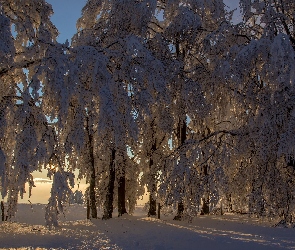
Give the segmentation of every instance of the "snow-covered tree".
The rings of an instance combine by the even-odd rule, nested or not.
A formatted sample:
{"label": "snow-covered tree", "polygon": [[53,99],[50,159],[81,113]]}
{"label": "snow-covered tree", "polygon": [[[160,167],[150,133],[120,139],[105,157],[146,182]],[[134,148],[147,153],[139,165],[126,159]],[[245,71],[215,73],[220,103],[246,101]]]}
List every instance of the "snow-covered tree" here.
{"label": "snow-covered tree", "polygon": [[[93,94],[80,91],[82,98],[84,94],[91,98],[96,98],[97,106],[87,107],[88,113],[93,107],[98,115],[96,120],[91,121],[97,128],[97,137],[104,135],[104,140],[99,147],[102,150],[110,150],[112,156],[116,157],[116,152],[125,151],[127,145],[132,146],[136,137],[136,122],[143,124],[144,117],[152,114],[151,104],[156,101],[161,102],[164,107],[163,98],[167,100],[165,88],[168,76],[167,63],[164,56],[171,56],[167,42],[155,33],[157,20],[155,16],[156,2],[150,1],[139,2],[129,1],[112,1],[107,3],[94,1],[88,1],[83,9],[82,16],[78,22],[78,32],[73,38],[73,50],[81,53],[84,62],[79,61],[80,67],[86,67],[84,71],[79,70],[76,75],[86,75],[83,79],[77,79],[82,86],[88,88]],[[99,64],[88,67],[87,62],[92,55],[85,56],[85,49],[96,55],[94,60],[104,57],[106,62],[101,69]],[[116,170],[118,185],[121,179],[119,175],[128,171],[123,164],[118,164]],[[109,163],[110,169],[102,172],[109,172],[108,177],[113,180],[112,162],[118,162],[113,158]],[[96,80],[95,89],[90,85]],[[112,181],[106,185],[112,186]],[[162,48],[157,48],[157,43]],[[107,193],[112,192],[110,189]]]}
{"label": "snow-covered tree", "polygon": [[232,99],[239,137],[238,135],[232,143],[238,150],[232,156],[231,171],[227,171],[233,183],[231,190],[239,183],[244,183],[232,193],[236,201],[235,205],[241,210],[247,208],[249,212],[262,216],[267,215],[271,216],[283,214],[290,219],[293,195],[290,186],[294,175],[287,166],[294,153],[293,148],[294,133],[292,128],[294,103],[292,96],[294,96],[294,51],[292,39],[293,22],[291,16],[294,11],[293,3],[289,1],[240,1],[243,14],[244,22],[239,24],[234,27],[240,39],[228,52],[224,58],[220,68],[226,80],[228,90],[233,92]]}
{"label": "snow-covered tree", "polygon": [[45,210],[45,216],[46,224],[49,228],[53,228],[58,226],[58,216],[64,213],[64,204],[69,202],[70,198],[73,194],[71,188],[75,187],[74,186],[74,174],[70,172],[64,171],[64,164],[60,162],[59,158],[60,157],[54,154],[51,158],[49,164],[48,177],[52,178],[53,180],[50,196],[48,203]]}
{"label": "snow-covered tree", "polygon": [[[187,187],[192,183],[196,183],[192,180],[198,176],[197,169],[208,163],[205,158],[210,159],[212,154],[214,145],[209,140],[213,138],[217,140],[221,133],[216,133],[217,127],[212,127],[214,123],[218,123],[220,120],[214,120],[214,116],[218,115],[222,110],[217,110],[220,100],[216,81],[220,81],[219,85],[222,86],[223,82],[214,75],[217,67],[215,60],[218,61],[210,52],[213,41],[210,44],[210,37],[221,33],[222,27],[231,25],[228,21],[228,16],[224,9],[223,1],[173,1],[169,2],[161,2],[161,7],[163,10],[163,19],[162,26],[164,39],[166,39],[171,49],[172,61],[170,62],[171,68],[171,76],[169,86],[170,91],[173,98],[170,103],[171,116],[174,118],[174,127],[175,131],[172,135],[172,145],[175,151],[167,162],[165,169],[165,181],[163,180],[162,190],[164,190],[171,203],[179,202],[178,207],[178,213],[175,219],[181,219],[185,204],[186,202],[188,207],[191,200],[198,200],[200,196],[189,197]],[[194,165],[198,160],[199,164]]]}
{"label": "snow-covered tree", "polygon": [[47,162],[54,149],[54,133],[48,124],[47,116],[56,117],[62,110],[66,96],[64,94],[65,84],[63,80],[63,73],[59,67],[65,63],[64,53],[65,45],[57,44],[55,40],[58,34],[57,30],[49,19],[53,12],[51,6],[44,1],[0,1],[0,21],[1,25],[0,52],[1,56],[0,75],[1,82],[0,101],[0,128],[1,134],[0,145],[2,158],[1,173],[1,184],[2,197],[8,196],[8,217],[14,217],[19,194],[21,198],[25,192],[25,183],[29,184],[30,191],[34,185],[31,173],[36,170],[40,171]]}

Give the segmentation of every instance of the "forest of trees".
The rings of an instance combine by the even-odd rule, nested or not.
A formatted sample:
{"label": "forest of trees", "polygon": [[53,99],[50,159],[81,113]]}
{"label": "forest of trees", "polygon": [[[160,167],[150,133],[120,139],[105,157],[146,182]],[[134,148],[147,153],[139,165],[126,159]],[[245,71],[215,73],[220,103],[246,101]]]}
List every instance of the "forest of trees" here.
{"label": "forest of trees", "polygon": [[[115,207],[120,215],[133,212],[138,198],[144,194],[145,186],[149,193],[149,215],[156,215],[156,203],[160,201],[165,206],[173,206],[176,210],[175,219],[180,219],[188,211],[198,211],[205,214],[221,206],[229,211],[243,212],[260,217],[279,218],[289,223],[295,223],[295,2],[291,0],[240,0],[241,21],[232,22],[233,13],[219,0],[88,0],[77,23],[77,31],[70,42],[58,43],[56,39],[59,33],[49,18],[53,13],[51,5],[42,0],[0,0],[0,189],[2,198],[7,198],[7,214],[10,219],[14,216],[19,199],[34,186],[32,171],[46,171],[53,181],[50,199],[46,208],[46,218],[48,226],[57,226],[58,217],[72,193],[71,188],[75,180],[85,178],[89,186],[87,193],[92,218],[98,218],[97,207],[103,209],[103,219],[111,218]],[[25,184],[29,184],[29,190],[25,190]]]}

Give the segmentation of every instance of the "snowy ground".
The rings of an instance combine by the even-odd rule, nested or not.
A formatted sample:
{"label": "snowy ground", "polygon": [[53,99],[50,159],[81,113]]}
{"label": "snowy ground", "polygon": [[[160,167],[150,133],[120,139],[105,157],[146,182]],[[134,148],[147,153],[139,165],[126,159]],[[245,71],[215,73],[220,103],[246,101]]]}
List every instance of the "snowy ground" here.
{"label": "snowy ground", "polygon": [[219,250],[228,249],[295,249],[295,229],[279,228],[273,228],[267,223],[262,224],[255,219],[251,219],[245,215],[237,215],[229,214],[221,216],[199,216],[193,219],[192,223],[185,221],[173,221],[171,216],[163,216],[161,220],[146,217],[141,207],[137,208],[136,213],[132,216],[128,215],[118,218],[116,217],[110,220],[104,221],[99,219],[90,221],[85,220],[86,211],[84,207],[78,205],[70,206],[66,212],[59,229],[51,231],[44,227],[44,205],[37,204],[32,206],[25,204],[20,204],[16,220],[17,222],[10,223],[6,222],[0,222],[0,249],[96,249],[182,249],[217,249]]}

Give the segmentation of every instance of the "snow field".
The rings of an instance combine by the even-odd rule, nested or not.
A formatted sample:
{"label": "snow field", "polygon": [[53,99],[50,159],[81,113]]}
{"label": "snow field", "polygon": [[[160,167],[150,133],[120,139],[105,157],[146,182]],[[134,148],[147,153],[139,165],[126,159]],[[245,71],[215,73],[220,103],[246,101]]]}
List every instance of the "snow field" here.
{"label": "snow field", "polygon": [[86,210],[84,206],[76,205],[69,206],[65,211],[64,215],[59,216],[61,220],[60,227],[55,230],[49,230],[45,227],[44,212],[45,205],[39,204],[34,205],[24,204],[20,204],[18,212],[14,222],[0,222],[0,249],[86,249],[140,249],[144,250],[157,249],[216,249],[220,250],[233,249],[295,249],[295,236],[294,229],[280,228],[270,227],[271,223],[263,222],[250,218],[246,215],[227,214],[222,216],[199,216],[193,219],[191,223],[187,221],[173,221],[173,216],[162,216],[161,221],[155,218],[147,217],[142,207],[138,207],[133,215],[126,215],[108,220],[95,219],[90,221],[85,219],[86,215]]}

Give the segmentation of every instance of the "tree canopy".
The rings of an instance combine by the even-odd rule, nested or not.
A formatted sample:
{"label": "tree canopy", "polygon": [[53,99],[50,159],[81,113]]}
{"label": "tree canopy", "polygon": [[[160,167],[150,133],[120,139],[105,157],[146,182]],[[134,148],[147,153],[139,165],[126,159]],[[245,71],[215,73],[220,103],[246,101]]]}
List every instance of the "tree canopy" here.
{"label": "tree canopy", "polygon": [[2,198],[7,197],[9,218],[14,216],[18,199],[25,191],[25,184],[29,183],[30,192],[34,185],[32,172],[46,170],[53,179],[53,185],[46,213],[48,226],[57,226],[57,214],[62,211],[63,205],[71,196],[71,186],[74,180],[74,171],[78,172],[78,179],[86,178],[89,185],[86,195],[93,219],[97,217],[97,206],[103,207],[103,219],[111,219],[114,207],[118,207],[120,215],[133,211],[137,200],[143,193],[146,186],[149,193],[149,215],[155,215],[157,202],[169,206],[178,207],[176,218],[181,219],[182,214],[192,210],[207,213],[223,206],[230,211],[246,212],[258,216],[278,217],[289,223],[294,223],[295,207],[294,191],[295,171],[295,67],[295,5],[293,1],[258,0],[252,1],[240,0],[241,20],[238,24],[232,21],[233,12],[228,10],[222,0],[140,0],[88,0],[81,12],[82,16],[77,22],[77,32],[69,42],[62,44],[56,41],[58,31],[49,18],[53,12],[51,5],[42,0],[0,0],[0,174]]}

